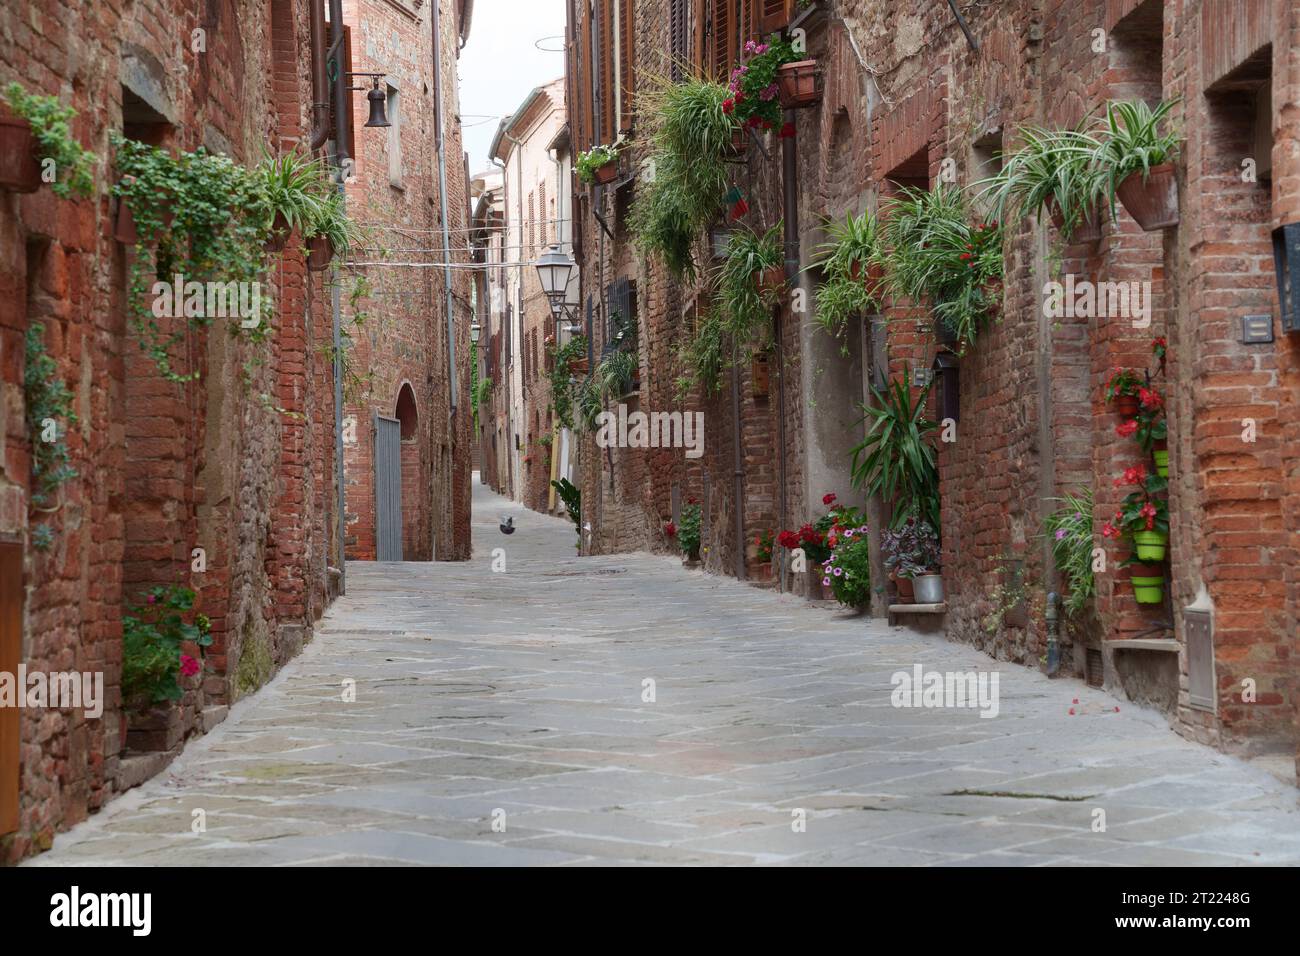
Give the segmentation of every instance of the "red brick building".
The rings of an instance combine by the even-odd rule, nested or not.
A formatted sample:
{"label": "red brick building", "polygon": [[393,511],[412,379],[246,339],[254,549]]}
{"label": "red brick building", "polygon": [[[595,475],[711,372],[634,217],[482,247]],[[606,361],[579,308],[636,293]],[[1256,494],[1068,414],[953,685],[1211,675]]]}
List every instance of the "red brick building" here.
{"label": "red brick building", "polygon": [[[647,75],[666,75],[675,61],[724,79],[750,37],[798,29],[818,64],[822,96],[816,108],[788,112],[795,136],[769,136],[735,163],[733,182],[748,201],[744,222],[762,230],[784,220],[788,276],[816,302],[809,267],[826,218],[879,207],[901,187],[968,186],[995,171],[1025,125],[1068,128],[1117,99],[1176,100],[1175,125],[1186,138],[1178,164],[1180,224],[1145,233],[1121,207],[1099,241],[1069,245],[1052,257],[1055,234],[1048,223],[1008,223],[1001,317],[957,363],[957,441],[939,444],[947,634],[1004,659],[1036,667],[1047,651],[1046,595],[1061,588],[1042,523],[1059,495],[1090,489],[1096,494],[1096,544],[1107,556],[1087,612],[1063,633],[1064,669],[1164,710],[1181,733],[1236,751],[1297,755],[1298,487],[1300,337],[1281,325],[1270,232],[1297,218],[1293,75],[1300,10],[1282,0],[1235,3],[1109,0],[1104,5],[1013,0],[968,6],[961,23],[948,5],[850,0],[804,4],[739,0],[577,0],[569,5],[568,92],[575,151],[624,139],[621,176],[613,185],[577,189],[572,210],[585,302],[598,351],[614,283],[627,279],[636,289],[641,387],[633,407],[671,409],[677,353],[708,294],[707,283],[680,283],[635,250],[626,217],[647,151],[635,87]],[[584,448],[581,485],[597,551],[669,547],[660,530],[688,495],[704,502],[706,568],[736,575],[751,569],[755,533],[796,526],[820,513],[823,492],[849,497],[847,451],[861,436],[858,406],[873,375],[929,374],[940,351],[926,310],[892,301],[880,316],[863,316],[842,353],[812,323],[815,313],[776,309],[766,377],[748,355],[735,355],[718,396],[694,396],[686,406],[706,412],[705,455],[694,463],[677,450]],[[1118,548],[1098,533],[1125,493],[1113,480],[1141,459],[1133,440],[1120,437],[1101,387],[1115,366],[1146,369],[1168,397],[1172,536],[1165,604],[1137,605]],[[1151,283],[1151,323],[1044,318],[1045,285],[1065,273],[1083,281]],[[1245,318],[1261,315],[1259,340],[1245,340]],[[1163,368],[1151,355],[1157,336],[1169,342]],[[1004,606],[1015,581],[1021,595],[1014,608]]]}
{"label": "red brick building", "polygon": [[[0,85],[13,81],[77,109],[73,137],[94,154],[92,197],[60,199],[45,185],[28,195],[0,190],[0,386],[4,431],[0,471],[0,672],[75,672],[102,676],[106,691],[102,716],[82,707],[0,708],[0,861],[17,860],[49,845],[54,835],[162,768],[191,735],[205,732],[298,652],[340,584],[341,547],[329,279],[339,271],[309,272],[298,239],[268,257],[262,284],[272,304],[269,333],[261,342],[221,328],[181,328],[169,359],[193,375],[182,383],[164,378],[128,320],[133,295],[126,281],[136,248],[114,238],[118,206],[109,191],[119,177],[109,131],[177,153],[202,147],[250,167],[268,150],[338,157],[329,123],[326,0],[278,0],[252,5],[223,0],[143,0],[134,4],[32,3],[0,13]],[[449,415],[446,351],[469,352],[465,289],[452,290],[460,306],[448,336],[443,286],[426,279],[425,301],[411,313],[435,330],[428,355],[376,375],[385,413],[400,412],[401,383],[427,390],[420,479],[440,482],[420,532],[438,541],[438,557],[468,557],[468,412]],[[190,588],[213,637],[197,673],[183,678],[184,698],[126,716],[122,703],[123,621],[155,586]],[[27,372],[45,367],[69,393],[68,412],[56,424],[75,473],[45,500],[34,498],[32,458],[40,437],[27,421],[35,393]],[[436,58],[427,41],[390,67],[413,102],[428,99],[434,61],[453,98],[458,33],[468,17],[467,0],[441,0],[444,54]],[[464,197],[465,177],[458,138],[447,136],[447,193]],[[419,154],[411,158],[408,183],[426,204],[437,175]],[[360,169],[385,161],[362,129],[364,100],[356,101]],[[352,34],[352,70],[367,70],[372,38]],[[432,5],[412,1],[401,15],[428,24]],[[465,202],[454,202],[441,221],[463,223]],[[457,130],[453,99],[444,108],[445,129]],[[456,364],[462,395],[468,386],[468,364]]]}

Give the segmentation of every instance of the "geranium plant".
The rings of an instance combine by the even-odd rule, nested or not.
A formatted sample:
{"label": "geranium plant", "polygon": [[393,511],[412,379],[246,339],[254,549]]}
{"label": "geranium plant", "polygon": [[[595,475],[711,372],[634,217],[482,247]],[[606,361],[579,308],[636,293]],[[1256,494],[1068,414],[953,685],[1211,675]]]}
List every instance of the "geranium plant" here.
{"label": "geranium plant", "polygon": [[755,537],[756,554],[756,561],[761,564],[770,562],[772,558],[774,542],[774,536],[771,530],[761,532]]}
{"label": "geranium plant", "polygon": [[596,181],[596,170],[601,168],[617,160],[619,149],[616,145],[597,145],[591,149],[579,153],[575,165],[576,172],[580,181],[589,185]]}
{"label": "geranium plant", "polygon": [[681,508],[680,519],[676,529],[676,538],[683,553],[691,560],[698,560],[701,544],[701,506],[692,498]]}
{"label": "geranium plant", "polygon": [[1145,380],[1136,370],[1116,368],[1104,384],[1104,392],[1105,400],[1109,403],[1122,396],[1138,396],[1139,390],[1145,387]]}
{"label": "geranium plant", "polygon": [[783,115],[776,76],[781,66],[801,59],[790,42],[774,35],[769,41],[747,40],[744,46],[745,60],[732,71],[728,86],[729,96],[723,108],[744,126],[766,130],[781,126]]}
{"label": "geranium plant", "polygon": [[1167,488],[1167,479],[1147,472],[1145,465],[1140,464],[1125,470],[1120,478],[1115,479],[1116,487],[1135,486],[1135,490],[1129,493],[1123,501],[1112,519],[1103,526],[1102,535],[1109,538],[1117,538],[1123,535],[1131,537],[1143,532],[1153,532],[1167,536],[1169,529],[1169,516],[1167,500],[1161,495]]}
{"label": "geranium plant", "polygon": [[205,615],[192,613],[195,593],[188,588],[177,585],[160,585],[147,590],[142,603],[128,608],[129,613],[123,615],[123,653],[121,687],[123,701],[128,709],[138,710],[157,703],[181,699],[183,692],[179,678],[196,674],[202,669],[199,661],[183,651],[182,645],[188,642],[201,649],[211,645],[210,624]]}

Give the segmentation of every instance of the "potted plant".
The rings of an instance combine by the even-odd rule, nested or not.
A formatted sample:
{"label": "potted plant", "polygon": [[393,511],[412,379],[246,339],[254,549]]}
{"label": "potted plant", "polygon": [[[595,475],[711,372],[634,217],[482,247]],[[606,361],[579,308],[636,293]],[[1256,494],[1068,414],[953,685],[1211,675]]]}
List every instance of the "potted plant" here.
{"label": "potted plant", "polygon": [[1120,417],[1127,420],[1135,418],[1140,411],[1139,390],[1145,387],[1145,379],[1134,370],[1115,368],[1103,387],[1105,402],[1114,404],[1116,412]]}
{"label": "potted plant", "polygon": [[770,321],[772,309],[785,286],[780,222],[762,234],[747,228],[734,229],[729,240],[726,257],[718,268],[717,281],[719,305],[728,329],[737,341],[745,341],[751,338],[755,331]]}
{"label": "potted plant", "polygon": [[827,333],[836,337],[844,336],[851,319],[879,305],[884,272],[881,256],[877,219],[869,210],[857,216],[847,215],[843,222],[826,221],[827,240],[817,248],[818,255],[814,263],[824,277],[816,291],[816,321]]}
{"label": "potted plant", "polygon": [[1182,138],[1171,131],[1161,132],[1160,128],[1176,103],[1163,101],[1153,109],[1142,100],[1111,103],[1107,111],[1108,136],[1098,152],[1098,162],[1106,171],[1112,206],[1116,196],[1144,231],[1154,231],[1178,225],[1180,220],[1178,190],[1175,164]]}
{"label": "potted plant", "polygon": [[755,539],[755,579],[763,582],[770,581],[772,576],[772,567],[771,562],[773,554],[774,540],[774,533],[770,530],[765,530],[757,535]]}
{"label": "potted plant", "polygon": [[209,620],[203,615],[193,613],[195,593],[188,588],[174,585],[152,587],[145,595],[142,604],[129,606],[122,618],[123,628],[121,690],[124,712],[140,720],[153,708],[180,700],[184,694],[183,681],[200,673],[203,649],[212,643]]}
{"label": "potted plant", "polygon": [[1158,563],[1145,563],[1130,559],[1120,566],[1128,568],[1135,599],[1139,604],[1159,604],[1163,602],[1164,594],[1165,574],[1163,566]]}
{"label": "potted plant", "polygon": [[882,536],[881,546],[886,568],[893,576],[901,603],[943,603],[942,577],[938,573],[941,555],[938,534],[929,522],[910,516],[895,528],[887,529]]}
{"label": "potted plant", "polygon": [[929,388],[918,390],[914,398],[909,372],[905,366],[903,376],[884,390],[871,389],[872,403],[860,406],[864,412],[863,422],[870,422],[863,440],[852,449],[851,478],[854,486],[892,506],[894,510],[891,526],[897,528],[910,518],[924,520],[934,527],[939,527],[938,475],[931,435],[939,426],[924,415]]}
{"label": "potted plant", "polygon": [[991,204],[992,215],[1003,222],[1011,215],[1040,217],[1045,210],[1066,241],[1091,242],[1100,239],[1107,184],[1106,174],[1098,158],[1101,142],[1085,125],[1074,129],[1050,130],[1029,126],[1018,130],[1024,145],[1007,157],[1003,168],[997,175],[976,185]]}
{"label": "potted plant", "polygon": [[830,587],[829,582],[823,583],[826,576],[823,569],[826,562],[831,557],[831,543],[842,529],[854,527],[861,523],[861,518],[856,509],[836,504],[837,496],[833,493],[826,493],[821,500],[828,510],[814,521],[807,522],[796,531],[782,531],[776,541],[789,551],[802,550],[807,567],[808,593],[810,599],[823,600],[823,587]]}
{"label": "potted plant", "polygon": [[684,564],[689,567],[698,566],[700,558],[701,536],[701,506],[691,497],[686,504],[682,506],[678,524],[676,528],[676,540],[684,556]]}
{"label": "potted plant", "polygon": [[320,201],[309,218],[304,221],[302,233],[308,244],[308,255],[307,266],[310,271],[323,271],[328,268],[335,255],[344,255],[357,238],[356,226],[345,214],[342,198],[336,190],[328,190],[320,195]]}
{"label": "potted plant", "polygon": [[[782,124],[782,108],[790,108],[783,98],[783,73],[788,65],[795,65],[798,55],[789,41],[774,35],[768,43],[749,39],[744,46],[745,60],[732,71],[728,86],[729,95],[723,107],[743,128],[769,130]],[[801,72],[795,91],[799,92],[803,81]]]}
{"label": "potted plant", "polygon": [[595,374],[603,397],[608,400],[616,400],[633,392],[639,376],[639,364],[637,356],[631,352],[615,349],[605,356],[597,368]]}
{"label": "potted plant", "polygon": [[[822,565],[823,587],[829,586],[835,599],[847,607],[862,608],[870,604],[871,591],[869,527],[864,523],[837,524],[827,536],[827,542],[831,547],[831,553]],[[841,521],[857,515],[843,514]]]}
{"label": "potted plant", "polygon": [[958,188],[942,184],[930,191],[907,187],[888,203],[883,214],[888,266],[887,285],[893,294],[931,304],[938,327],[946,327],[963,350],[974,343],[981,329],[994,317],[1000,305],[1000,295],[992,281],[1003,276],[1002,235],[999,223],[972,222],[964,192]]}
{"label": "potted plant", "polygon": [[1112,520],[1103,526],[1103,536],[1117,538],[1122,534],[1133,542],[1135,559],[1144,563],[1159,562],[1165,560],[1169,531],[1169,517],[1167,500],[1160,495],[1167,489],[1167,478],[1148,474],[1144,465],[1138,465],[1128,469],[1115,482],[1116,487],[1137,486],[1124,499]]}
{"label": "potted plant", "polygon": [[278,156],[265,155],[254,171],[263,189],[266,207],[267,250],[273,252],[282,250],[295,229],[302,231],[321,218],[323,204],[332,190],[326,179],[320,161],[291,152]]}
{"label": "potted plant", "polygon": [[1077,495],[1066,494],[1059,500],[1062,506],[1045,518],[1045,532],[1052,548],[1054,561],[1068,592],[1063,605],[1068,616],[1077,617],[1095,592],[1095,577],[1093,569],[1093,495],[1091,489],[1086,489]]}
{"label": "potted plant", "polygon": [[1128,421],[1119,427],[1122,435],[1130,426],[1144,452],[1152,457],[1157,475],[1167,479],[1169,458],[1168,445],[1168,425],[1162,396],[1157,390],[1143,388],[1139,390],[1139,411],[1136,418]]}
{"label": "potted plant", "polygon": [[597,145],[591,149],[579,153],[575,166],[579,180],[587,185],[612,183],[618,177],[618,163],[619,147],[615,145]]}
{"label": "potted plant", "polygon": [[12,82],[5,87],[0,103],[0,187],[19,193],[32,193],[41,185],[41,160],[51,160],[57,175],[51,185],[52,191],[61,198],[70,198],[74,192],[83,197],[91,196],[94,189],[93,171],[95,155],[84,149],[71,133],[70,123],[77,111],[61,104],[57,97],[29,94],[20,83]]}

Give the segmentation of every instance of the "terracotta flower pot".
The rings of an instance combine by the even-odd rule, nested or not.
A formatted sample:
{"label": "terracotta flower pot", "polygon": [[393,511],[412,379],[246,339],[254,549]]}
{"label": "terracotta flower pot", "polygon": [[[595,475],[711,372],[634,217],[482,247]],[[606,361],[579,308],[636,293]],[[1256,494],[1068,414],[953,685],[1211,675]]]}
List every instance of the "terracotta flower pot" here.
{"label": "terracotta flower pot", "polygon": [[1138,603],[1149,604],[1158,604],[1163,602],[1163,594],[1165,581],[1163,568],[1159,565],[1133,564],[1130,568],[1130,581],[1133,587],[1135,599]]}
{"label": "terracotta flower pot", "polygon": [[1167,163],[1151,168],[1145,178],[1140,170],[1129,175],[1117,186],[1116,193],[1123,206],[1145,231],[1156,231],[1178,225],[1180,221],[1176,173],[1173,164]]}
{"label": "terracotta flower pot", "polygon": [[286,216],[281,212],[277,212],[271,226],[270,237],[263,246],[267,252],[279,252],[283,250],[287,243],[292,232],[292,228]]}
{"label": "terracotta flower pot", "polygon": [[[125,245],[133,246],[139,244],[140,240],[134,216],[128,203],[119,197],[117,209],[114,220],[114,236],[115,240]],[[170,207],[164,206],[160,211],[161,229],[165,230],[170,229],[174,214]],[[149,244],[156,242],[157,236],[149,237]]]}
{"label": "terracotta flower pot", "polygon": [[[1082,221],[1077,223],[1069,239],[1071,243],[1092,243],[1100,240],[1102,235],[1102,207],[1101,203],[1096,203]],[[1049,213],[1052,223],[1059,232],[1064,230],[1064,217],[1054,196],[1046,199],[1045,206]]]}
{"label": "terracotta flower pot", "polygon": [[34,193],[41,185],[41,169],[35,150],[36,141],[29,122],[15,113],[0,100],[0,188],[17,193]]}
{"label": "terracotta flower pot", "polygon": [[1135,531],[1132,536],[1134,541],[1136,557],[1140,562],[1159,562],[1164,560],[1166,555],[1168,539],[1168,532],[1152,531]]}
{"label": "terracotta flower pot", "polygon": [[900,577],[895,577],[894,581],[896,588],[899,603],[904,603],[909,604],[915,602],[913,583],[912,578]]}
{"label": "terracotta flower pot", "polygon": [[311,238],[308,243],[309,253],[307,266],[310,271],[318,272],[326,270],[331,263],[334,253],[333,245],[329,238],[323,235],[318,235]]}
{"label": "terracotta flower pot", "polygon": [[817,104],[821,99],[821,93],[817,87],[816,60],[810,59],[785,64],[778,69],[776,76],[780,102],[783,108],[790,109],[809,107]]}
{"label": "terracotta flower pot", "polygon": [[618,178],[619,166],[617,160],[612,160],[594,170],[594,177],[597,184],[604,185],[614,182]]}
{"label": "terracotta flower pot", "polygon": [[865,276],[863,263],[856,261],[850,266],[850,278],[863,281],[864,285],[873,296],[878,296],[881,290],[885,274],[884,267],[878,263],[872,263],[865,268]]}
{"label": "terracotta flower pot", "polygon": [[1121,417],[1125,419],[1135,418],[1139,413],[1140,409],[1140,405],[1138,397],[1134,395],[1118,395],[1114,401],[1116,413]]}
{"label": "terracotta flower pot", "polygon": [[779,294],[785,288],[785,277],[784,268],[780,266],[774,266],[755,273],[755,282],[760,293],[774,293]]}

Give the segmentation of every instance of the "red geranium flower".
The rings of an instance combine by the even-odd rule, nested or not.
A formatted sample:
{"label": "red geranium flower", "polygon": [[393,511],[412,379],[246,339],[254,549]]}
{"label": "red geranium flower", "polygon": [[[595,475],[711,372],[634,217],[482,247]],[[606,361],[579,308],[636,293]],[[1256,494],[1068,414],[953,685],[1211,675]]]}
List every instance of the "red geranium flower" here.
{"label": "red geranium flower", "polygon": [[835,502],[837,497],[834,493],[828,493],[824,495],[822,500],[824,505],[828,506]]}
{"label": "red geranium flower", "polygon": [[188,677],[198,673],[201,669],[197,660],[190,655],[182,653],[181,658],[180,670],[183,676]]}
{"label": "red geranium flower", "polygon": [[722,108],[725,114],[730,114],[733,112],[735,105],[735,99],[729,98],[723,101]]}
{"label": "red geranium flower", "polygon": [[673,521],[668,521],[664,527],[664,532],[666,536],[671,538],[676,536],[676,527]]}
{"label": "red geranium flower", "polygon": [[1121,437],[1130,437],[1138,430],[1138,423],[1136,419],[1130,419],[1117,426],[1115,433]]}
{"label": "red geranium flower", "polygon": [[795,136],[795,125],[791,122],[787,121],[782,126],[779,135],[782,138],[790,138]]}

